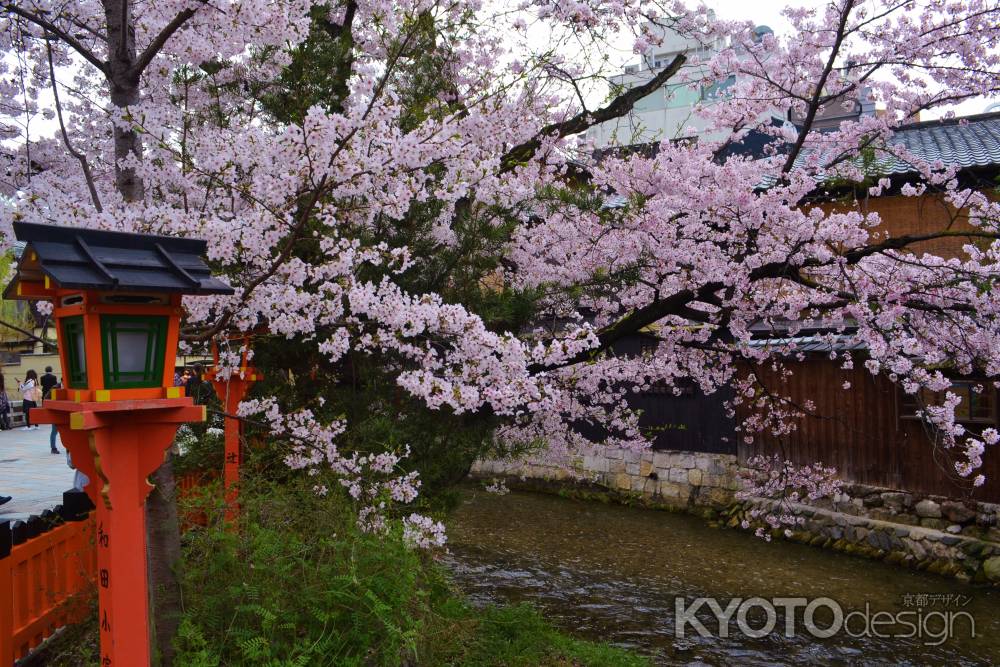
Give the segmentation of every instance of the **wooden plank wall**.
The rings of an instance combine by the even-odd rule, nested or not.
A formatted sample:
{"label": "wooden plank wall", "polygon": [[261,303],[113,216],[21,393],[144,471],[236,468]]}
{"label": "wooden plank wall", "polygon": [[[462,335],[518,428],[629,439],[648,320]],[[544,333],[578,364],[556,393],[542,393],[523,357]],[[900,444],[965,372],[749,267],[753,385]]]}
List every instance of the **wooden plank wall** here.
{"label": "wooden plank wall", "polygon": [[[806,417],[800,422],[798,430],[782,438],[757,436],[751,445],[740,440],[739,453],[741,462],[756,454],[778,454],[798,464],[807,464],[817,461],[837,467],[839,477],[848,482],[954,497],[970,497],[981,501],[1000,502],[1000,450],[987,451],[981,471],[987,478],[985,486],[972,490],[968,482],[957,482],[947,455],[936,451],[919,421],[898,418],[896,387],[884,377],[875,378],[860,364],[852,370],[842,370],[838,364],[821,357],[791,364],[792,376],[783,380],[770,370],[760,370],[759,375],[767,387],[776,394],[785,395],[800,403],[810,398],[815,404],[817,417]],[[845,380],[851,383],[850,389],[843,389]]]}

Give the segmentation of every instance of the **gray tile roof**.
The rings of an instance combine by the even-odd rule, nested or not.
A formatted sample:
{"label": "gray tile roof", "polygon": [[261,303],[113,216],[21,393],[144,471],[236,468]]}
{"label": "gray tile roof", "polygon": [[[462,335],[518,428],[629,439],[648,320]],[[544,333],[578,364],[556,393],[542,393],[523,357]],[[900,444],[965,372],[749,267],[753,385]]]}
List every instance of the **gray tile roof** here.
{"label": "gray tile roof", "polygon": [[[898,128],[888,140],[888,144],[901,145],[922,159],[932,162],[939,160],[946,166],[956,166],[961,169],[1000,168],[1000,111],[958,118],[933,120],[910,124]],[[916,171],[913,165],[880,151],[875,163],[877,176],[888,176],[909,174]],[[628,201],[622,195],[612,194],[606,199],[605,208],[622,208]],[[759,186],[765,189],[775,183],[774,176],[766,176]],[[821,174],[816,179],[819,184],[826,180]],[[800,160],[806,161],[807,151],[803,151]]]}
{"label": "gray tile roof", "polygon": [[[946,166],[956,166],[963,169],[1000,166],[1000,112],[953,119],[928,121],[905,126],[896,131],[888,143],[901,145],[923,159],[932,162],[940,159]],[[914,170],[912,166],[900,160],[893,160],[878,163],[884,175],[909,173]]]}
{"label": "gray tile roof", "polygon": [[803,336],[762,338],[750,340],[749,346],[755,348],[781,348],[785,353],[808,352],[821,352],[863,350],[868,348],[866,344],[849,335],[822,335],[818,336]]}
{"label": "gray tile roof", "polygon": [[32,258],[25,258],[23,250],[18,266],[18,275],[5,290],[5,297],[9,299],[18,280],[40,281],[44,275],[51,278],[57,286],[72,289],[161,292],[191,294],[233,294],[231,287],[212,275],[202,257],[208,245],[202,240],[15,222],[12,226],[17,239],[26,243],[33,252]]}

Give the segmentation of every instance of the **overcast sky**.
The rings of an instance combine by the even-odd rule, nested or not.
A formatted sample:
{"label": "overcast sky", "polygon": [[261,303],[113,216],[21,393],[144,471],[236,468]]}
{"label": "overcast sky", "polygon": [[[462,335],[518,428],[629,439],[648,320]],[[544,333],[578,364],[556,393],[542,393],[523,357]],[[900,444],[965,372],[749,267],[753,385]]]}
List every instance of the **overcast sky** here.
{"label": "overcast sky", "polygon": [[[790,24],[780,13],[785,6],[822,6],[824,0],[705,0],[706,5],[714,9],[718,18],[731,19],[742,19],[769,26],[780,36],[786,36],[791,30]],[[1000,101],[1000,97],[989,100],[980,99],[968,101],[954,107],[957,114],[966,115],[982,113],[990,103]],[[944,108],[925,114],[925,118],[935,118],[944,114]]]}

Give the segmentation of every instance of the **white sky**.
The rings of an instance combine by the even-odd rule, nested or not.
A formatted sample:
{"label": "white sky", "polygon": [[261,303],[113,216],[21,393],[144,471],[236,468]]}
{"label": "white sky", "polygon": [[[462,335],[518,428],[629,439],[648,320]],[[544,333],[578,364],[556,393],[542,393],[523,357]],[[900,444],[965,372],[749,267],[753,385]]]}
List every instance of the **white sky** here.
{"label": "white sky", "polygon": [[[787,35],[791,27],[789,22],[780,13],[785,6],[823,6],[823,0],[705,0],[705,4],[715,10],[717,17],[724,19],[738,19],[751,21],[769,26],[780,36]],[[1000,101],[1000,97],[991,99],[980,99],[967,101],[953,107],[957,115],[971,115],[984,112],[991,103]],[[923,115],[927,119],[940,117],[946,112],[944,107]]]}
{"label": "white sky", "polygon": [[[791,25],[781,14],[781,10],[788,5],[799,6],[808,5],[821,6],[826,0],[704,0],[706,5],[715,10],[717,17],[724,19],[739,19],[769,26],[780,36],[788,35]],[[31,124],[32,140],[42,136],[50,136],[59,130],[55,120],[46,120],[39,114],[32,119]],[[983,112],[990,103],[1000,101],[1000,97],[989,100],[980,99],[968,101],[953,108],[958,115],[969,115]],[[621,45],[619,52],[610,54],[610,62],[631,63],[638,63],[640,59],[631,52],[631,43]],[[941,108],[929,114],[925,114],[925,118],[941,117],[946,109]],[[43,105],[50,103],[49,92],[45,90],[40,101]],[[607,91],[602,91],[598,94],[602,97]],[[66,80],[62,72],[59,79]]]}

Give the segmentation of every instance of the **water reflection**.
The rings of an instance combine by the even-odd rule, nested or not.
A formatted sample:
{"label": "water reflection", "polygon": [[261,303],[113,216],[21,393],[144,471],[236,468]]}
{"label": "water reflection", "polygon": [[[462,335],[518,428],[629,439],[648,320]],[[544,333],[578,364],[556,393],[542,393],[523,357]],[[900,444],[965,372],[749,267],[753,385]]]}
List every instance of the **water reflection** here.
{"label": "water reflection", "polygon": [[[737,531],[714,529],[696,517],[516,492],[503,497],[469,489],[449,525],[450,565],[459,584],[476,603],[531,601],[556,624],[581,635],[655,654],[661,664],[762,665],[802,663],[840,665],[1000,664],[1000,594],[992,590],[795,544],[764,543]],[[798,612],[799,637],[783,637],[784,619],[779,613],[776,632],[755,640],[737,632],[734,620],[730,638],[702,637],[689,627],[683,640],[674,636],[675,598],[680,595],[690,604],[695,597],[733,598],[830,597],[845,609],[896,612],[950,612],[967,611],[974,617],[976,637],[970,639],[968,624],[956,620],[956,636],[935,647],[930,638],[864,637],[853,639],[844,633],[818,641],[803,631],[801,608]],[[768,618],[756,607],[748,616],[752,627],[762,627]],[[706,607],[697,615],[710,630],[719,626]],[[825,628],[832,619],[824,610],[816,615],[816,624]],[[942,625],[928,621],[930,630]]]}

